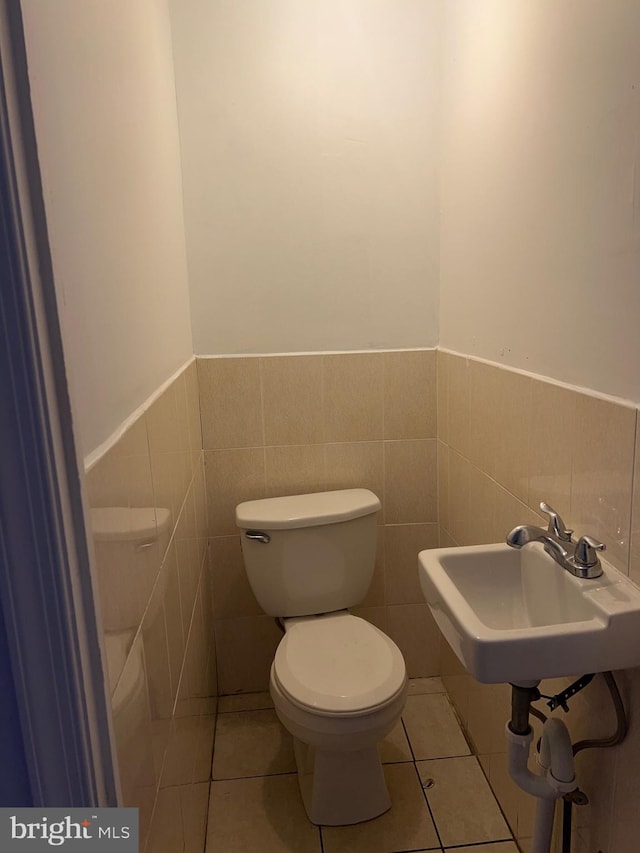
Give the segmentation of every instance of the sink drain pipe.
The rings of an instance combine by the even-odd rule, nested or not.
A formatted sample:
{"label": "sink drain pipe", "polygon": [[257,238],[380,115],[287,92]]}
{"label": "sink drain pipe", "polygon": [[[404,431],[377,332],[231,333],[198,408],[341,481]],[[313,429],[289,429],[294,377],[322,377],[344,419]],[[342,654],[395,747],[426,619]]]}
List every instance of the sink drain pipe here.
{"label": "sink drain pipe", "polygon": [[508,748],[508,767],[510,776],[521,789],[537,798],[532,853],[549,853],[552,839],[555,800],[577,789],[574,768],[573,749],[569,733],[563,722],[556,718],[550,718],[544,723],[538,760],[541,774],[532,773],[527,766],[534,733],[528,723],[531,700],[538,698],[537,681],[528,684],[512,685],[512,717],[506,728]]}
{"label": "sink drain pipe", "polygon": [[[549,853],[553,827],[555,799],[564,797],[562,837],[562,853],[570,853],[572,804],[585,805],[589,800],[574,782],[573,757],[582,750],[596,748],[610,748],[623,742],[628,732],[628,723],[623,702],[612,672],[603,672],[602,676],[609,691],[616,716],[616,731],[608,737],[582,740],[572,745],[566,728],[563,723],[555,718],[549,719],[530,703],[540,698],[551,699],[547,704],[552,710],[562,706],[566,712],[566,700],[589,683],[593,676],[584,676],[556,697],[542,696],[538,689],[539,680],[512,685],[512,714],[507,729],[510,774],[519,787],[538,798],[532,853]],[[537,761],[543,772],[539,775],[529,772],[527,765],[533,735],[529,723],[529,714],[536,716],[544,725]]]}

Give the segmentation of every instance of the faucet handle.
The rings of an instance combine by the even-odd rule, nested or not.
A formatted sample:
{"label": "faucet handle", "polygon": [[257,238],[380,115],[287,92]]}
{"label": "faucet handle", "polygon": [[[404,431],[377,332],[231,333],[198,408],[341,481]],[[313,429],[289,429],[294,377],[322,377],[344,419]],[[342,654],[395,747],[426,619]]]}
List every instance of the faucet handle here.
{"label": "faucet handle", "polygon": [[589,568],[595,566],[599,563],[597,552],[606,550],[606,545],[590,536],[584,535],[578,541],[575,551],[574,560],[576,565]]}
{"label": "faucet handle", "polygon": [[540,511],[549,517],[548,532],[562,541],[570,542],[574,530],[566,528],[565,524],[558,512],[544,501],[539,504]]}

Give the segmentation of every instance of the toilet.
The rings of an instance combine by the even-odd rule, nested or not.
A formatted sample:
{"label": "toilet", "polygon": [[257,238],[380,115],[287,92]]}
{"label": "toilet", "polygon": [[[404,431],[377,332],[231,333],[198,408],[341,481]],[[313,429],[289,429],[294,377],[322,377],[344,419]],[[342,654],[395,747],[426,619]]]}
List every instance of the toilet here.
{"label": "toilet", "polygon": [[377,746],[399,720],[406,701],[407,679],[404,657],[394,642],[380,630],[347,610],[364,599],[373,575],[376,550],[376,514],[381,505],[377,496],[367,489],[352,489],[247,501],[236,507],[236,522],[241,531],[242,550],[247,576],[256,598],[266,613],[277,618],[285,631],[271,666],[270,691],[278,718],[292,735],[301,793],[308,816],[313,824],[346,825],[372,819],[391,807]]}

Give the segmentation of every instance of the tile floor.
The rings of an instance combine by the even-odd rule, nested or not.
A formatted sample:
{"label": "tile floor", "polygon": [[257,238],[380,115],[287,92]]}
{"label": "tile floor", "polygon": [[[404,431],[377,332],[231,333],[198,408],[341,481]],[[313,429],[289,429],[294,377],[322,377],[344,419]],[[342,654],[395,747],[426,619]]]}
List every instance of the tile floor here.
{"label": "tile floor", "polygon": [[[167,799],[182,797],[182,814],[188,809],[192,830],[181,846],[168,846],[173,822],[154,815],[155,830],[147,846],[147,853],[287,853],[402,853],[406,851],[455,851],[459,853],[517,853],[518,849],[476,758],[472,755],[439,678],[413,679],[402,720],[381,745],[381,755],[393,804],[392,810],[374,820],[349,827],[316,827],[307,821],[298,788],[291,737],[278,721],[267,692],[220,697],[216,724],[211,779],[180,789],[168,788],[160,793]],[[204,817],[206,784],[209,788],[206,842]],[[167,801],[167,816],[172,811]]]}

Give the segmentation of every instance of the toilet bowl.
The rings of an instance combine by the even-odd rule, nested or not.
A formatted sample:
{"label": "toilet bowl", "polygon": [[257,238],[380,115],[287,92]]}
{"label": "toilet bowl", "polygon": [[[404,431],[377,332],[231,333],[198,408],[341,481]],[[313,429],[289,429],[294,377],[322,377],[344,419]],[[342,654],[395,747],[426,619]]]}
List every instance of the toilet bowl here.
{"label": "toilet bowl", "polygon": [[360,822],[377,816],[390,808],[391,802],[385,782],[377,745],[396,725],[406,701],[407,681],[404,661],[398,647],[378,629],[361,619],[345,612],[285,621],[285,636],[277,649],[270,676],[270,691],[278,717],[293,737],[300,788],[307,813],[313,824],[342,825]]}
{"label": "toilet bowl", "polygon": [[247,576],[259,602],[268,614],[278,617],[285,630],[270,670],[270,691],[278,717],[293,737],[300,790],[309,819],[315,824],[344,825],[370,820],[392,807],[377,746],[398,722],[406,701],[407,678],[404,660],[396,644],[375,626],[349,613],[348,608],[364,598],[372,577],[375,560],[376,514],[381,502],[368,490],[354,489],[245,502],[236,508],[236,522],[243,532],[241,541]]}

